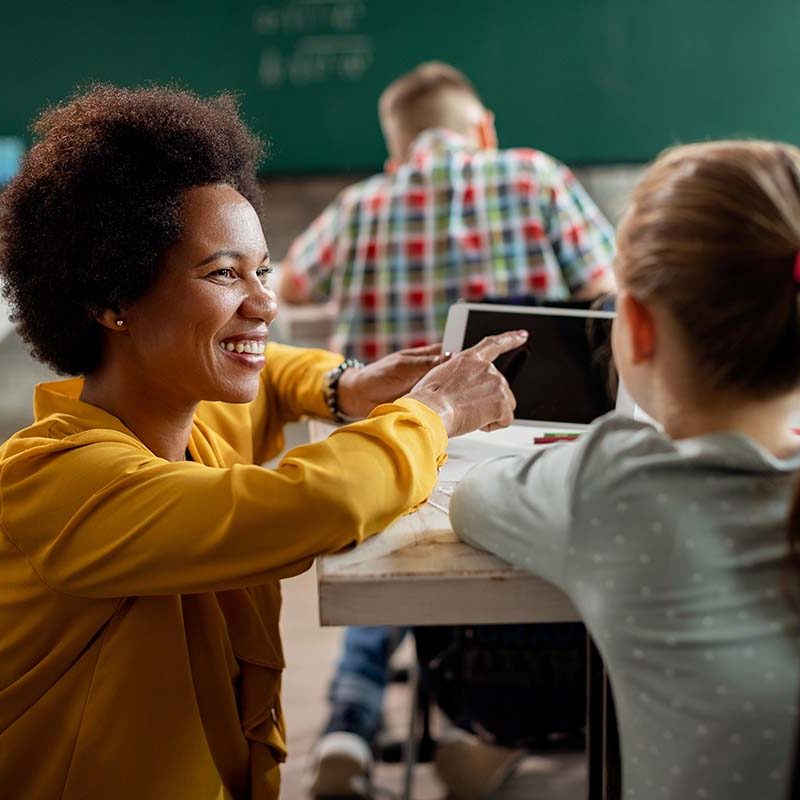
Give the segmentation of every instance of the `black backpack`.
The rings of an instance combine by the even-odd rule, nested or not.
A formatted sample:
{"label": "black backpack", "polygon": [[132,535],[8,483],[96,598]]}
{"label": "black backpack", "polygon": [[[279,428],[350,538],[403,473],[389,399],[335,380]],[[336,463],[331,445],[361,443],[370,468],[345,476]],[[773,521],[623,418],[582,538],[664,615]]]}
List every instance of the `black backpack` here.
{"label": "black backpack", "polygon": [[581,747],[586,713],[586,635],[584,625],[577,623],[464,626],[427,626],[414,629],[422,679],[434,701],[454,724],[502,746],[544,749],[571,743]]}

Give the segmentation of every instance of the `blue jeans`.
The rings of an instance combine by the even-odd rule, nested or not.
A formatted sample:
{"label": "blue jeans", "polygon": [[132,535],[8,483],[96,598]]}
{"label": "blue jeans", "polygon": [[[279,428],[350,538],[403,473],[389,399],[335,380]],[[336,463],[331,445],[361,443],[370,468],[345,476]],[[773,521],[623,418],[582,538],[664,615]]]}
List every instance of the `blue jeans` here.
{"label": "blue jeans", "polygon": [[389,678],[389,660],[407,632],[407,628],[382,627],[351,627],[346,629],[341,659],[330,685],[328,696],[331,706],[331,715],[323,733],[342,731],[354,733],[372,745],[381,725],[384,690]]}

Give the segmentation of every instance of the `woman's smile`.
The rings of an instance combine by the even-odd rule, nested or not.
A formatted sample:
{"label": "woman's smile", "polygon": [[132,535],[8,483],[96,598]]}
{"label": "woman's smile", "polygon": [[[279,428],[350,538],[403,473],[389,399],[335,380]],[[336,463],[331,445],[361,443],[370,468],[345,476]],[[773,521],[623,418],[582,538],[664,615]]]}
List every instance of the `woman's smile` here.
{"label": "woman's smile", "polygon": [[225,356],[241,366],[256,370],[262,369],[265,364],[264,354],[266,346],[267,334],[261,334],[257,336],[231,336],[220,341],[218,346]]}

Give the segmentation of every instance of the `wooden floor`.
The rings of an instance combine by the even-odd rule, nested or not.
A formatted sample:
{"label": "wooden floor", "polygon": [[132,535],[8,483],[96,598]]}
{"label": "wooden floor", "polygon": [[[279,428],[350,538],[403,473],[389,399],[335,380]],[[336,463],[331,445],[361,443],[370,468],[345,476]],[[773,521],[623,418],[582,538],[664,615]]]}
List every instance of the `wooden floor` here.
{"label": "wooden floor", "polygon": [[[297,800],[308,797],[302,782],[307,756],[326,718],[327,706],[325,695],[328,681],[333,672],[338,657],[343,628],[322,628],[318,622],[315,569],[283,583],[284,605],[281,626],[287,666],[284,678],[283,699],[288,728],[289,758],[282,771],[282,800]],[[392,735],[401,736],[405,728],[408,712],[408,688],[402,685],[391,686],[387,697],[386,716]],[[414,800],[438,800],[444,797],[444,789],[429,765],[420,765],[415,772]],[[403,779],[403,768],[398,765],[378,765],[374,778],[376,784],[387,791],[381,793],[383,797],[400,796]],[[410,657],[408,653],[401,652],[400,657]]]}

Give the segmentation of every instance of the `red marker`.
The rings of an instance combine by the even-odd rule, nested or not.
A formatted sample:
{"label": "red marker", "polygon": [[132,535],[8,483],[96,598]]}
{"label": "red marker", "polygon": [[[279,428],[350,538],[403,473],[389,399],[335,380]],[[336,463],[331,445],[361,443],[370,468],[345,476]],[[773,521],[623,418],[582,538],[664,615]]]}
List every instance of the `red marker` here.
{"label": "red marker", "polygon": [[561,441],[573,441],[578,438],[579,434],[564,434],[560,435],[549,435],[534,437],[533,442],[535,444],[548,444]]}

